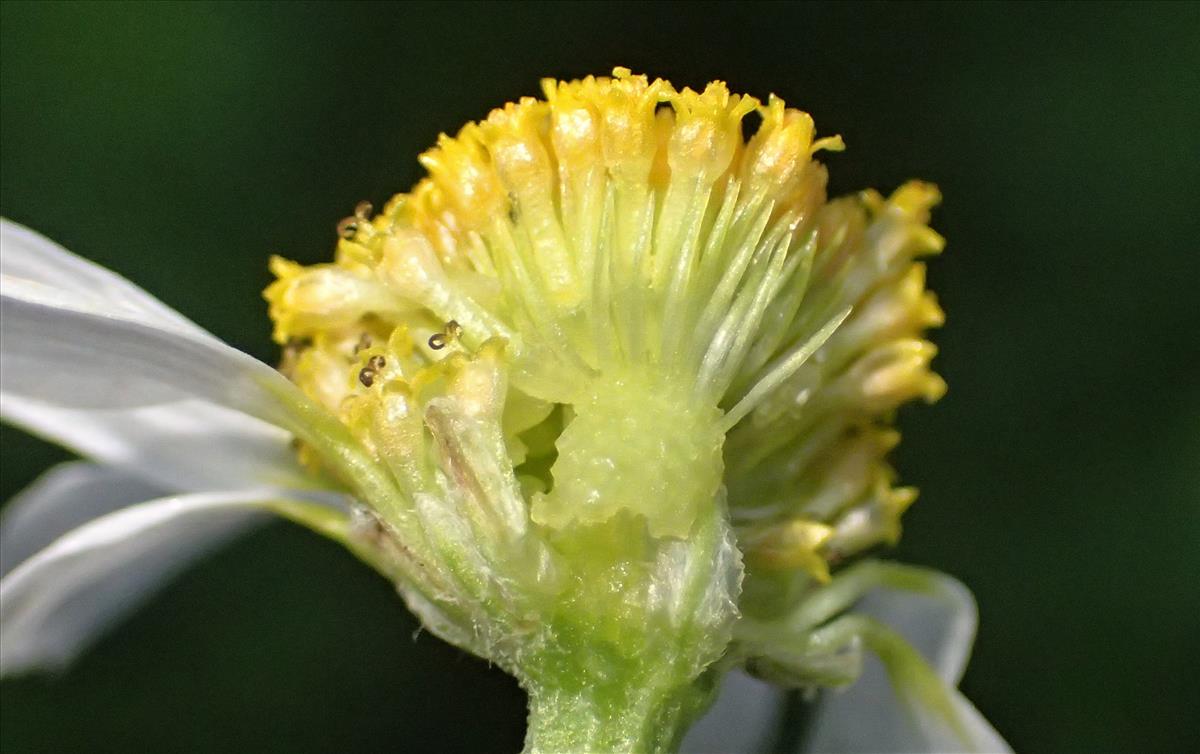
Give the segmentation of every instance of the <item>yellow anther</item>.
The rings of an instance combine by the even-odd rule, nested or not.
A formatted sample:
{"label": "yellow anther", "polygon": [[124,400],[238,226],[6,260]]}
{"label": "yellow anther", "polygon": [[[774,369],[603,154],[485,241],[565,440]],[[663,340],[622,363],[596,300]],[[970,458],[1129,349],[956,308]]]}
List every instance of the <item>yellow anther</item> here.
{"label": "yellow anther", "polygon": [[[742,145],[741,124],[743,117],[760,106],[758,100],[750,96],[731,95],[723,82],[717,81],[709,84],[701,94],[686,88],[670,99],[675,112],[675,123],[668,150],[668,164],[673,174],[704,174],[710,182],[723,173],[731,164],[736,153]],[[807,150],[803,157],[807,161]]]}
{"label": "yellow anther", "polygon": [[834,529],[828,525],[802,518],[795,518],[769,527],[746,542],[747,559],[750,566],[771,570],[785,570],[796,569],[803,570],[820,582],[826,582],[830,580],[829,565],[818,550],[833,536]]}

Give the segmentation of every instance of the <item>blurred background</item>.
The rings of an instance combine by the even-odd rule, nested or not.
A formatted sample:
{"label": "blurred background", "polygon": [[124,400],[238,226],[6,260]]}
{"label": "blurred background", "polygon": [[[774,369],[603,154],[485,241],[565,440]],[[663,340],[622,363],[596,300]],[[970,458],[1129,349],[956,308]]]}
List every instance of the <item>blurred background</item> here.
{"label": "blurred background", "polygon": [[[513,98],[538,92],[538,78],[605,73],[618,64],[695,87],[721,77],[736,91],[778,95],[813,114],[822,133],[842,133],[850,150],[826,157],[835,194],[873,185],[888,191],[910,176],[936,181],[947,196],[933,223],[950,241],[929,274],[949,316],[936,365],[951,387],[940,405],[906,410],[896,460],[903,479],[922,488],[897,557],[956,573],[978,596],[983,622],[964,690],[1020,752],[1178,752],[1200,739],[1200,179],[1200,5],[875,5],[582,5],[150,4],[5,2],[0,8],[0,212],[133,279],[227,341],[271,363],[276,359],[261,294],[270,252],[311,263],[331,257],[335,224],[363,198],[379,204],[421,176],[415,157],[437,137]],[[0,745],[7,752],[210,751],[516,752],[523,736],[523,694],[505,675],[422,634],[384,582],[334,546],[295,527],[276,523],[241,540],[182,577],[63,676],[3,682]],[[1,499],[7,499],[65,453],[5,426],[0,432]]]}

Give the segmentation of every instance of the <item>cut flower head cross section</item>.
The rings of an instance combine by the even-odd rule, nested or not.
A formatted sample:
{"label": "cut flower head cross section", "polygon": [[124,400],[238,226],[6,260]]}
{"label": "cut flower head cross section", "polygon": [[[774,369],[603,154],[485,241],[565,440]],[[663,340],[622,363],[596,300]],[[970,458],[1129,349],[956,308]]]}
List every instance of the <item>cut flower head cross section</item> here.
{"label": "cut flower head cross section", "polygon": [[[307,267],[273,257],[274,283],[264,292],[283,356],[278,372],[230,348],[132,284],[9,222],[3,227],[3,417],[88,458],[50,471],[5,510],[1,669],[8,673],[63,665],[167,575],[262,511],[277,513],[338,541],[393,583],[430,632],[514,674],[530,695],[528,752],[713,750],[761,744],[776,700],[767,685],[823,691],[806,745],[813,751],[1002,751],[1007,746],[956,689],[974,633],[974,605],[967,590],[948,576],[866,557],[899,537],[901,513],[915,500],[884,459],[899,438],[890,421],[900,404],[943,394],[924,332],[943,321],[918,259],[941,251],[943,240],[927,226],[937,189],[914,181],[885,196],[872,191],[830,201],[817,152],[843,148],[838,137],[815,138],[811,117],[779,101],[733,94],[719,81],[698,92],[616,69],[612,77],[543,83],[545,100],[521,99],[446,137],[420,158],[429,176],[374,214],[365,203],[339,224],[334,262]],[[715,708],[685,741],[684,733],[720,696]]]}

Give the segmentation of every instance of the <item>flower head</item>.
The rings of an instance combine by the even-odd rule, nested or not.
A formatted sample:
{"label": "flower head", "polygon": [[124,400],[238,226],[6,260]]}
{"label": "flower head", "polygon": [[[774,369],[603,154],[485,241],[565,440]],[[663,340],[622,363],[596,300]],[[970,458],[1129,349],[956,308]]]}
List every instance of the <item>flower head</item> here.
{"label": "flower head", "polygon": [[[339,224],[334,262],[306,267],[275,257],[266,297],[283,357],[278,373],[230,349],[128,283],[14,226],[4,225],[4,416],[152,482],[161,499],[119,510],[71,531],[14,570],[0,588],[6,643],[0,665],[20,668],[67,657],[111,612],[85,613],[68,641],[46,640],[37,630],[119,565],[192,542],[196,524],[238,509],[270,510],[337,540],[392,581],[431,632],[514,673],[530,693],[529,751],[668,751],[712,698],[718,680],[737,665],[783,686],[845,686],[860,676],[863,646],[882,656],[899,697],[914,703],[923,745],[1004,746],[954,687],[966,658],[963,650],[926,660],[885,624],[849,610],[865,595],[891,590],[951,607],[943,638],[959,649],[970,643],[974,607],[962,586],[935,573],[859,558],[877,545],[894,543],[915,490],[899,486],[884,457],[900,438],[890,424],[897,406],[914,399],[937,400],[946,386],[928,367],[936,349],[922,337],[943,320],[918,258],[941,251],[943,239],[926,225],[939,193],[929,184],[910,182],[886,198],[872,190],[829,202],[818,152],[843,148],[838,137],[816,138],[812,119],[772,96],[764,103],[714,82],[698,92],[616,68],[612,76],[543,84],[545,99],[508,104],[420,156],[429,176],[374,215],[365,202]],[[247,466],[244,474],[192,477],[195,426],[225,433],[223,464]],[[33,495],[21,510],[58,505],[62,491]],[[86,362],[88,370],[53,371],[65,359]],[[35,527],[19,522],[4,529],[26,538]]]}
{"label": "flower head", "polygon": [[[916,257],[940,251],[943,241],[925,225],[938,192],[927,184],[909,183],[887,200],[872,192],[830,203],[825,198],[825,168],[812,157],[819,149],[842,148],[837,137],[815,140],[812,119],[772,96],[766,104],[714,82],[699,93],[617,69],[613,77],[543,83],[546,100],[523,99],[465,127],[420,158],[431,174],[372,219],[361,213],[343,222],[335,263],[304,269],[278,259],[272,265],[279,279],[267,290],[277,340],[289,347],[285,369],[309,395],[343,418],[385,464],[433,458],[442,440],[416,429],[390,441],[380,435],[400,410],[415,423],[448,391],[505,416],[499,430],[508,453],[495,462],[512,467],[527,497],[532,524],[554,530],[605,522],[624,510],[644,521],[650,538],[685,537],[725,483],[741,544],[763,570],[799,568],[823,580],[829,564],[894,537],[912,491],[890,489],[893,475],[882,460],[896,435],[883,429],[893,409],[916,396],[935,401],[945,386],[927,367],[935,351],[921,333],[942,320]],[[533,451],[553,461],[533,464],[524,435],[553,439]],[[743,140],[743,120],[758,118],[757,133]],[[490,379],[464,376],[480,369],[496,375]],[[428,483],[413,479],[408,495]]]}

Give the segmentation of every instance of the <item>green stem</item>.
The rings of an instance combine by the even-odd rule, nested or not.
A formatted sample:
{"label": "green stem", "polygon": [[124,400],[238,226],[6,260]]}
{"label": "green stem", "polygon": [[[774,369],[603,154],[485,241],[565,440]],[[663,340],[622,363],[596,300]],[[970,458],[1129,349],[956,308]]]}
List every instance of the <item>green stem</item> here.
{"label": "green stem", "polygon": [[569,690],[530,689],[529,718],[524,754],[670,754],[676,750],[688,725],[707,704],[709,694],[702,683],[682,688],[667,689],[651,687],[591,686]]}

